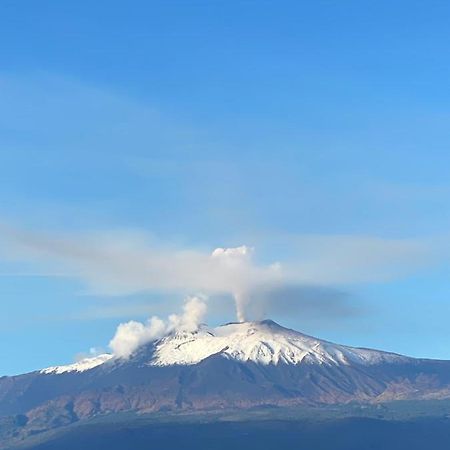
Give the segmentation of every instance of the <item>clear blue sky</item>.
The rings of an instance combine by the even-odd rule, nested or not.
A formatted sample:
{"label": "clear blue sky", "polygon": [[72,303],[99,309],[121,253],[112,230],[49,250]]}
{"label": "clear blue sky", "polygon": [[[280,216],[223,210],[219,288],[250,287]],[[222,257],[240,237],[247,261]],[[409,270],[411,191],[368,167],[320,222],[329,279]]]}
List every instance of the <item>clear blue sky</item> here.
{"label": "clear blue sky", "polygon": [[[398,241],[426,247],[421,260],[405,271],[391,269],[392,276],[331,284],[344,292],[359,312],[348,317],[307,320],[299,311],[273,317],[281,322],[334,341],[422,356],[450,359],[450,288],[447,246],[450,239],[450,63],[450,3],[442,1],[127,1],[1,1],[0,9],[0,219],[34,233],[77,235],[131,230],[183,248],[213,249],[218,246],[254,245],[263,259],[277,261],[295,243],[299,237],[316,235],[333,249],[335,240],[343,240],[353,249],[363,242],[362,261],[372,256],[372,240],[386,243],[397,262]],[[88,292],[82,279],[44,270],[38,261],[10,260],[4,241],[0,251],[0,374],[12,374],[65,362],[93,346],[105,347],[119,321],[167,313],[166,301],[151,291],[112,297]],[[231,320],[226,314],[215,313],[212,323]],[[390,264],[383,250],[380,265]],[[339,256],[347,262],[345,245]]]}

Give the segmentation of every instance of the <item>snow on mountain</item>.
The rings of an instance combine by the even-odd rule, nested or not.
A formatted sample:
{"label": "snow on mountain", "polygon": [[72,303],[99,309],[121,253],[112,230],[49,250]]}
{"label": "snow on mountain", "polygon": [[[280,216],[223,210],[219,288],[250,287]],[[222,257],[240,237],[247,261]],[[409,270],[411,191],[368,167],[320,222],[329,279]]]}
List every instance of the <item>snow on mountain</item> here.
{"label": "snow on mountain", "polygon": [[71,372],[83,372],[94,368],[100,365],[114,357],[110,354],[102,354],[97,356],[85,358],[75,363],[67,365],[49,367],[41,370],[40,371],[41,374],[61,374]]}
{"label": "snow on mountain", "polygon": [[390,353],[344,346],[317,339],[283,327],[270,320],[259,322],[252,322],[232,323],[214,328],[203,326],[196,332],[178,332],[163,338],[156,343],[155,353],[148,364],[156,366],[181,365],[190,365],[198,363],[208,357],[216,354],[220,354],[225,357],[245,362],[249,361],[264,365],[281,363],[292,364],[306,363],[310,364],[349,365],[353,363],[369,365],[385,362],[405,361],[409,358]]}
{"label": "snow on mountain", "polygon": [[[308,364],[343,365],[348,366],[354,364],[371,365],[388,362],[403,362],[411,359],[404,356],[386,352],[351,347],[335,344],[309,336],[293,330],[285,328],[270,320],[258,322],[249,322],[231,323],[214,328],[203,325],[196,331],[180,331],[174,332],[150,344],[147,364],[153,366],[194,365],[213,355],[217,355],[242,362],[251,362],[264,365],[284,363],[296,365],[302,363]],[[84,359],[73,364],[51,367],[40,370],[41,374],[61,374],[71,372],[83,372],[97,367],[113,358],[112,354],[101,354],[101,355]],[[116,358],[126,363],[126,359]],[[129,358],[133,360],[133,355]]]}
{"label": "snow on mountain", "polygon": [[338,404],[352,402],[365,403],[403,400],[450,399],[450,361],[439,361],[409,358],[395,354],[334,344],[283,327],[271,321],[233,323],[213,328],[202,326],[196,331],[177,331],[142,345],[129,356],[123,357],[104,354],[64,366],[50,367],[41,371],[10,377],[0,377],[0,418],[8,416],[11,423],[16,423],[18,414],[26,415],[28,421],[25,426],[20,425],[20,433],[31,433],[95,417],[124,412],[170,414],[175,411],[207,411],[225,409],[247,409],[252,407]]}

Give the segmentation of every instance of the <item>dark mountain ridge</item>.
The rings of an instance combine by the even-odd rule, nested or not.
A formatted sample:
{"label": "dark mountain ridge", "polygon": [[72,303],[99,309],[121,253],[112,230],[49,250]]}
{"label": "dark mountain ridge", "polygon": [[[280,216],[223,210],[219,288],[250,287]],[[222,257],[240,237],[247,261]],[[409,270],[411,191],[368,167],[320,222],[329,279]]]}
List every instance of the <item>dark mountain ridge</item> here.
{"label": "dark mountain ridge", "polygon": [[91,368],[81,365],[62,366],[11,377],[0,377],[0,416],[5,424],[8,420],[19,421],[24,429],[34,433],[102,415],[129,411],[145,413],[156,412],[244,409],[269,405],[278,407],[300,405],[341,404],[355,401],[365,403],[412,399],[444,399],[450,397],[450,361],[416,359],[388,353],[342,346],[317,339],[282,327],[270,321],[239,324],[230,324],[214,329],[203,328],[197,331],[174,334],[142,346],[128,358],[108,358]]}

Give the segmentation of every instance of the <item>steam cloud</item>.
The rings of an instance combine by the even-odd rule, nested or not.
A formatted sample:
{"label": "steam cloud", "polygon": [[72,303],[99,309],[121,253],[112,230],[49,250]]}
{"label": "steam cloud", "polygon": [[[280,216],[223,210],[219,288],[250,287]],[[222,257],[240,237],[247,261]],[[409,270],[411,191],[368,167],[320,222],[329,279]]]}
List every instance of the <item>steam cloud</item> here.
{"label": "steam cloud", "polygon": [[[219,263],[225,271],[229,270],[237,273],[245,270],[245,267],[250,263],[250,259],[253,249],[246,246],[241,246],[234,248],[216,248],[211,255],[213,259],[219,262]],[[237,320],[241,322],[245,321],[246,318],[245,313],[246,299],[248,299],[245,292],[247,288],[244,283],[237,283],[231,293],[232,293],[235,303]]]}
{"label": "steam cloud", "polygon": [[[14,227],[0,226],[0,240],[4,256],[29,262],[36,262],[51,272],[57,267],[59,273],[83,280],[93,293],[105,295],[125,295],[148,292],[192,294],[199,293],[217,298],[234,298],[237,320],[242,321],[260,316],[263,310],[271,312],[282,309],[312,317],[351,315],[355,312],[346,300],[346,293],[334,287],[358,283],[377,282],[404,275],[438,258],[437,245],[423,240],[387,239],[358,236],[301,236],[291,240],[288,246],[295,257],[282,263],[259,264],[255,261],[253,249],[244,245],[232,248],[217,248],[213,251],[181,250],[149,244],[148,239],[138,234],[108,234],[81,236],[53,236],[25,231]],[[174,330],[194,331],[207,313],[205,298],[191,297],[185,302],[182,314],[169,316],[165,321],[153,315],[146,323],[132,321],[120,324],[109,345],[118,357],[127,357],[141,345]]]}
{"label": "steam cloud", "polygon": [[174,250],[149,247],[147,242],[138,236],[91,236],[80,239],[55,238],[3,227],[10,242],[15,242],[14,251],[19,258],[34,259],[51,263],[58,262],[59,270],[67,271],[69,275],[84,279],[93,292],[105,295],[125,295],[140,292],[173,292],[215,294],[231,294],[234,299],[238,321],[246,320],[245,305],[249,298],[248,294],[258,286],[282,283],[283,276],[278,265],[261,266],[255,263],[252,257],[254,250],[246,246],[231,248],[217,248],[211,253],[188,250]]}
{"label": "steam cloud", "polygon": [[207,307],[205,299],[200,297],[190,297],[185,302],[183,309],[183,313],[180,315],[173,314],[165,321],[156,316],[151,317],[145,324],[140,322],[130,321],[119,325],[114,336],[110,342],[109,345],[115,356],[122,358],[127,358],[138,348],[147,343],[162,337],[167,334],[173,331],[185,331],[192,332],[196,330],[206,315]]}

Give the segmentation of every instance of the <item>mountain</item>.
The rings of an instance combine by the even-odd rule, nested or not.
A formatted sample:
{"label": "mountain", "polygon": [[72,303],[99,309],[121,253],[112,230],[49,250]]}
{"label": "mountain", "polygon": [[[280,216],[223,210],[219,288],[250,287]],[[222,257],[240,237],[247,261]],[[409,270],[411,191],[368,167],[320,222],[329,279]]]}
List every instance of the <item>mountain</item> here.
{"label": "mountain", "polygon": [[386,352],[338,345],[285,328],[268,319],[261,322],[230,323],[213,329],[203,325],[194,331],[179,331],[142,346],[127,359],[105,354],[65,366],[56,366],[22,375],[0,378],[0,420],[20,426],[30,434],[86,419],[113,413],[132,412],[148,413],[153,412],[199,411],[225,409],[243,409],[259,406],[277,406],[339,404],[355,401],[370,403],[403,399],[442,399],[450,397],[450,361],[417,359]]}
{"label": "mountain", "polygon": [[296,331],[287,329],[270,320],[259,322],[252,322],[230,323],[213,329],[203,326],[198,330],[192,333],[184,332],[170,335],[157,342],[155,351],[150,360],[150,364],[157,366],[168,366],[178,364],[186,365],[197,364],[206,359],[215,355],[220,355],[228,359],[245,363],[251,362],[262,365],[276,365],[280,364],[297,365],[301,363],[310,364],[343,365],[357,364],[370,365],[382,362],[405,361],[409,358],[389,353],[371,350],[353,348],[334,344],[305,335]]}

